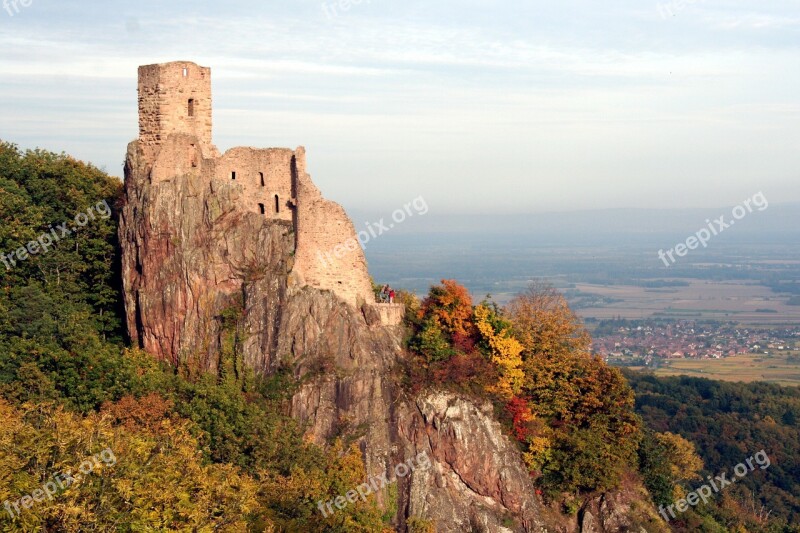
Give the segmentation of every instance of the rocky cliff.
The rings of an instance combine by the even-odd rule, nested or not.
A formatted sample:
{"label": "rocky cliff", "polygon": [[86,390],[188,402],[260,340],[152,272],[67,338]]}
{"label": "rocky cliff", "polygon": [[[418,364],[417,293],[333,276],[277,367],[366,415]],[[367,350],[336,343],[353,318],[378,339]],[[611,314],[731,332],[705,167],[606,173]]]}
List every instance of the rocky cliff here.
{"label": "rocky cliff", "polygon": [[217,369],[222,339],[222,315],[235,308],[241,334],[241,359],[245,365],[265,375],[287,365],[299,377],[305,377],[304,384],[292,399],[292,415],[309,424],[309,436],[321,444],[335,435],[347,434],[359,438],[370,476],[394,478],[395,466],[423,453],[430,457],[431,467],[397,479],[397,490],[383,489],[377,497],[387,508],[397,506],[396,526],[403,531],[409,517],[432,519],[439,531],[542,531],[533,489],[515,446],[503,434],[489,408],[443,392],[432,392],[422,398],[404,398],[392,375],[398,358],[403,357],[401,326],[382,326],[368,306],[358,309],[331,292],[300,285],[293,275],[295,244],[292,223],[262,217],[241,206],[241,186],[229,180],[198,181],[191,173],[151,181],[152,164],[138,141],[130,143],[126,159],[125,202],[121,213],[120,228],[127,322],[132,340],[151,353],[176,365],[190,365],[210,371]]}

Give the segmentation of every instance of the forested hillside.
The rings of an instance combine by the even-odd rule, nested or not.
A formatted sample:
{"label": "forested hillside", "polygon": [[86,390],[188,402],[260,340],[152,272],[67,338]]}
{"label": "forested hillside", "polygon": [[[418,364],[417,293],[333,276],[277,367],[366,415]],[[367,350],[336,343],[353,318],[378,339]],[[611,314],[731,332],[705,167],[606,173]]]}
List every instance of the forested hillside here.
{"label": "forested hillside", "polygon": [[[720,524],[750,524],[750,530],[766,530],[766,522],[793,524],[796,532],[800,523],[800,389],[764,383],[731,383],[691,377],[658,378],[629,371],[626,375],[636,394],[636,410],[650,429],[678,434],[693,442],[704,462],[702,477],[732,471],[735,466],[762,449],[770,459],[769,468],[759,469],[737,481],[736,486],[730,487],[716,500],[717,505],[708,507],[707,514],[716,518]],[[698,485],[703,483],[698,480],[687,485]]]}

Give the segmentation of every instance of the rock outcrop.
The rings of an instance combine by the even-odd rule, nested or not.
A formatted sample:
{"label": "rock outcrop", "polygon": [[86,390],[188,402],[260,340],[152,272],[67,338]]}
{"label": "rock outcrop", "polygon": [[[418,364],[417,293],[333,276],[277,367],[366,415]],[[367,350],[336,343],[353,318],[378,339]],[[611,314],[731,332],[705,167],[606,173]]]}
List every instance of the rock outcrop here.
{"label": "rock outcrop", "polygon": [[[392,472],[395,466],[426,451],[433,467],[399,480],[397,527],[402,530],[409,516],[434,520],[438,531],[540,531],[531,484],[513,444],[505,437],[486,406],[474,406],[470,401],[440,393],[415,400],[402,400],[392,375],[397,361],[403,355],[401,326],[386,326],[377,311],[401,319],[403,306],[358,309],[334,293],[298,284],[293,273],[295,242],[291,223],[262,217],[241,206],[242,189],[235,182],[219,180],[203,187],[189,174],[151,182],[151,170],[137,141],[130,144],[126,165],[125,201],[120,223],[126,308],[130,333],[146,350],[176,365],[188,365],[210,371],[216,370],[223,340],[222,316],[229,310],[235,310],[241,335],[240,357],[245,365],[264,375],[289,366],[297,376],[307,378],[292,400],[292,415],[309,425],[309,436],[319,443],[341,433],[359,437],[370,476]],[[382,503],[389,491],[377,495]]]}
{"label": "rock outcrop", "polygon": [[[189,116],[166,119],[160,115],[175,108],[156,80],[146,96],[160,100],[143,106],[149,114],[143,124],[174,124],[178,131],[143,135],[128,146],[125,170],[125,200],[121,211],[119,232],[127,325],[132,342],[169,363],[212,372],[219,369],[225,334],[224,321],[236,320],[238,359],[248,368],[265,375],[287,367],[304,383],[291,400],[292,415],[308,425],[309,437],[320,444],[339,434],[358,439],[370,477],[391,476],[396,466],[422,455],[430,459],[430,468],[416,470],[397,480],[397,491],[383,490],[377,494],[379,503],[398,510],[393,522],[398,531],[405,531],[410,518],[430,519],[438,532],[546,532],[533,486],[516,445],[504,434],[489,405],[438,390],[410,399],[396,386],[395,365],[404,356],[402,320],[404,308],[398,305],[376,306],[364,300],[364,272],[349,278],[344,268],[364,269],[362,250],[339,253],[334,245],[341,235],[353,234],[353,226],[340,207],[323,199],[305,172],[304,152],[279,149],[252,152],[269,164],[280,159],[294,185],[283,192],[291,197],[300,189],[312,201],[288,205],[296,208],[289,217],[276,207],[276,216],[265,216],[263,202],[254,206],[252,184],[217,174],[222,157],[213,146],[204,146],[210,134],[210,106],[202,123],[192,123],[193,114],[204,110],[205,73],[187,64],[183,77],[198,76],[198,89],[190,93]],[[302,241],[333,245],[333,261],[323,274],[311,267],[312,249],[301,247]],[[317,208],[329,214],[304,225],[307,210]],[[179,88],[182,78],[177,75],[169,82]],[[601,521],[614,522],[613,514],[605,513]],[[298,241],[298,230],[309,237]]]}
{"label": "rock outcrop", "polygon": [[430,458],[432,468],[415,472],[408,485],[406,515],[424,517],[434,520],[438,532],[484,531],[490,532],[511,531],[544,531],[532,481],[522,462],[518,448],[507,437],[494,417],[492,406],[488,403],[477,405],[471,401],[448,392],[433,392],[400,407],[398,421],[398,431],[406,450],[405,455],[415,456],[423,452]]}

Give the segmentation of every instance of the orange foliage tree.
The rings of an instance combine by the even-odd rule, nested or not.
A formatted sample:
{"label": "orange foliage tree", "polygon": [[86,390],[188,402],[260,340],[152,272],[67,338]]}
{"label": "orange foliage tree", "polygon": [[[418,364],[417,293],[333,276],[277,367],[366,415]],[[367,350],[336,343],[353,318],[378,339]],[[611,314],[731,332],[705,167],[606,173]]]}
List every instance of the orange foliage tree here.
{"label": "orange foliage tree", "polygon": [[451,338],[455,336],[463,336],[468,337],[474,335],[474,325],[472,321],[473,313],[473,305],[471,296],[465,287],[453,280],[442,280],[440,285],[431,287],[429,294],[422,303],[419,313],[420,319],[433,321],[447,335]]}
{"label": "orange foliage tree", "polygon": [[565,298],[553,287],[541,282],[534,282],[524,291],[511,300],[505,308],[506,315],[512,323],[515,336],[526,346],[526,355],[548,354],[583,353],[589,352],[591,339],[584,326],[570,308]]}
{"label": "orange foliage tree", "polygon": [[456,385],[460,390],[467,390],[472,393],[485,393],[485,389],[496,381],[496,370],[493,364],[475,347],[480,336],[474,322],[474,313],[471,296],[465,287],[452,280],[442,280],[441,285],[432,286],[428,295],[418,307],[415,319],[409,323],[416,329],[409,343],[410,348],[419,355],[410,368],[412,388],[418,388],[429,382],[440,384]]}

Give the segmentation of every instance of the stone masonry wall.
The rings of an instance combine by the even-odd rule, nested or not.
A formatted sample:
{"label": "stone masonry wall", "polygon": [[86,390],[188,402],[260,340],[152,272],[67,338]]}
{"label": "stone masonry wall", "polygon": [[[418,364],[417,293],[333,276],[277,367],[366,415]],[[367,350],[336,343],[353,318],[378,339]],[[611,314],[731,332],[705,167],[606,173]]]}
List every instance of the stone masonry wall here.
{"label": "stone masonry wall", "polygon": [[293,206],[295,194],[293,185],[296,171],[295,153],[289,149],[279,148],[261,149],[238,147],[230,150],[213,162],[211,171],[214,178],[234,182],[243,188],[248,203],[243,206],[246,210],[262,214],[270,218],[293,221]]}

